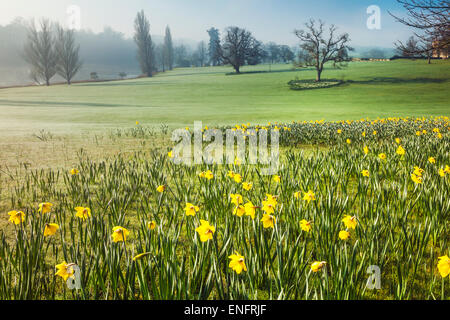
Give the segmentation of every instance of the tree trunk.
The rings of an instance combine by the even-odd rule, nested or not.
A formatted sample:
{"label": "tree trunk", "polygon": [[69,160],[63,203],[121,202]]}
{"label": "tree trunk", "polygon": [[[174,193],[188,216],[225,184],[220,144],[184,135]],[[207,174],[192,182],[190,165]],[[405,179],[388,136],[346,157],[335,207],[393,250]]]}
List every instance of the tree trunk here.
{"label": "tree trunk", "polygon": [[236,73],[238,73],[239,75],[240,71],[240,67],[238,66],[233,67],[235,68]]}
{"label": "tree trunk", "polygon": [[318,69],[317,71],[316,82],[320,82],[321,80],[321,74],[322,70]]}
{"label": "tree trunk", "polygon": [[428,64],[431,64],[431,56],[428,56]]}

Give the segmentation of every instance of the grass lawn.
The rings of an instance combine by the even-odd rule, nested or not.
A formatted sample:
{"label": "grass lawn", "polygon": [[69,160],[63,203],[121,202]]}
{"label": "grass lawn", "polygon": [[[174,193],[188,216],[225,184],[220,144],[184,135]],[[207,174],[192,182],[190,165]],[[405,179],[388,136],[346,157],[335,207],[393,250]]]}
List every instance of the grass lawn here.
{"label": "grass lawn", "polygon": [[0,134],[3,140],[8,136],[28,136],[43,129],[60,134],[95,132],[100,133],[110,129],[132,127],[137,119],[143,125],[159,125],[163,122],[171,127],[191,126],[195,120],[201,120],[207,125],[234,124],[244,122],[259,123],[282,121],[322,119],[328,120],[355,119],[370,117],[449,115],[450,92],[449,87],[450,61],[434,61],[430,66],[424,61],[391,61],[387,62],[351,62],[348,68],[339,70],[328,68],[323,75],[324,79],[335,79],[348,81],[343,85],[332,88],[297,92],[290,90],[287,81],[294,79],[312,79],[316,75],[312,69],[292,70],[292,65],[272,65],[270,73],[268,65],[244,67],[242,75],[226,75],[232,71],[230,67],[213,67],[178,69],[149,78],[123,81],[75,84],[71,86],[32,87],[0,89]]}

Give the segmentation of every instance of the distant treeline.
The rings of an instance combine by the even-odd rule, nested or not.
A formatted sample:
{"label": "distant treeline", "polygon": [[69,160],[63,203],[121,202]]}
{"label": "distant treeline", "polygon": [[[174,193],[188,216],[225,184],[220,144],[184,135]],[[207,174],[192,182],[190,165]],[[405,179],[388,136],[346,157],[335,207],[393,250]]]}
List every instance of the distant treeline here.
{"label": "distant treeline", "polygon": [[[214,65],[233,64],[233,62],[223,58],[227,46],[226,41],[231,31],[241,32],[239,36],[248,37],[252,44],[244,58],[244,64],[277,63],[292,63],[299,54],[299,47],[277,44],[273,42],[263,43],[253,38],[250,32],[243,29],[226,29],[222,34],[217,28],[211,28],[205,31],[205,36],[209,40],[198,42],[184,42],[174,39],[170,67],[167,66],[165,47],[165,36],[151,35],[153,55],[152,60],[152,71],[157,72],[164,71],[173,67],[198,67]],[[109,27],[105,27],[103,31],[98,33],[87,30],[74,31],[75,46],[79,46],[79,55],[82,65],[74,77],[74,81],[93,79],[118,79],[130,77],[136,77],[142,74],[142,70],[138,56],[138,47],[134,38],[127,37]],[[0,86],[34,83],[30,65],[26,63],[24,49],[27,42],[27,32],[30,22],[21,18],[17,18],[9,24],[0,27]],[[364,58],[384,58],[392,56],[392,49],[362,48],[355,55]],[[61,82],[65,80],[56,74],[50,81],[55,82]],[[167,26],[166,36],[170,31]]]}

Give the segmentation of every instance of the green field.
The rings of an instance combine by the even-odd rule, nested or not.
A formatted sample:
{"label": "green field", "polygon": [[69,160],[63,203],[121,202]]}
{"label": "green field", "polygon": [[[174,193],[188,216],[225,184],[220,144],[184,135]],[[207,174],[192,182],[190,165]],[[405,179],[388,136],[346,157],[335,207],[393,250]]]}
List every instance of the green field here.
{"label": "green field", "polygon": [[332,120],[403,116],[449,115],[449,93],[450,61],[434,61],[430,66],[424,61],[391,61],[387,62],[354,62],[344,69],[327,68],[322,76],[326,79],[335,79],[347,81],[344,85],[332,88],[304,91],[291,91],[286,83],[293,79],[313,79],[315,75],[313,69],[302,69],[292,70],[292,65],[263,65],[243,68],[241,75],[228,75],[233,70],[228,67],[187,68],[159,74],[152,78],[109,82],[83,83],[67,86],[10,88],[0,90],[0,136],[28,136],[42,129],[59,134],[68,134],[86,132],[104,132],[109,129],[132,127],[137,120],[143,125],[158,125],[165,123],[171,127],[192,126],[195,120],[200,120],[209,125],[243,123],[241,122],[264,123],[271,121],[284,121],[321,119]]}

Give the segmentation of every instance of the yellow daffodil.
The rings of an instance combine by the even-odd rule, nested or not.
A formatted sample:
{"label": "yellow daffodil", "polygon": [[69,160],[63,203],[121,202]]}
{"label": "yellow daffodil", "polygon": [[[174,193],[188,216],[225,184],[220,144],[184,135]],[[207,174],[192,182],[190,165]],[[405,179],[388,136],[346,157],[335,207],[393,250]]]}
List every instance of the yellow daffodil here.
{"label": "yellow daffodil", "polygon": [[450,258],[446,255],[445,255],[438,258],[439,260],[437,266],[440,274],[443,278],[447,277],[450,273]]}
{"label": "yellow daffodil", "polygon": [[350,237],[350,233],[348,231],[344,230],[343,230],[339,232],[339,238],[342,240],[346,240]]}
{"label": "yellow daffodil", "polygon": [[275,217],[271,215],[266,213],[265,215],[264,213],[262,220],[261,218],[261,222],[263,222],[263,227],[266,228],[274,228],[275,222],[276,224],[276,219]]}
{"label": "yellow daffodil", "polygon": [[303,231],[308,232],[310,231],[312,227],[311,222],[308,221],[304,219],[300,221],[300,226]]}
{"label": "yellow daffodil", "polygon": [[351,139],[346,139],[346,143],[349,144],[351,144]]}
{"label": "yellow daffodil", "polygon": [[209,180],[213,179],[214,178],[214,174],[211,172],[213,171],[207,170],[205,174],[205,178]]}
{"label": "yellow daffodil", "polygon": [[441,177],[445,177],[445,170],[441,168],[441,170],[440,168],[438,172]]}
{"label": "yellow daffodil", "polygon": [[270,194],[266,194],[266,198],[265,200],[272,203],[275,207],[277,204],[277,196],[272,195]]}
{"label": "yellow daffodil", "polygon": [[356,216],[345,215],[342,221],[345,225],[347,229],[355,229],[357,224],[357,221]]}
{"label": "yellow daffodil", "polygon": [[303,200],[304,200],[308,202],[316,200],[315,195],[313,191],[310,190],[304,195]]}
{"label": "yellow daffodil", "polygon": [[53,205],[53,204],[48,202],[46,203],[41,203],[40,202],[38,211],[42,213],[43,214],[50,212]]}
{"label": "yellow daffodil", "polygon": [[247,191],[251,190],[253,186],[253,184],[252,183],[244,182],[242,184],[243,189]]}
{"label": "yellow daffodil", "polygon": [[400,144],[401,141],[400,138],[395,138],[395,142],[398,144]]}
{"label": "yellow daffodil", "polygon": [[76,207],[75,209],[76,213],[76,217],[77,217],[83,220],[88,219],[86,218],[91,217],[91,209],[87,207]]}
{"label": "yellow daffodil", "polygon": [[342,132],[341,128],[340,130],[339,128],[337,131],[338,134],[341,134]]}
{"label": "yellow daffodil", "polygon": [[210,225],[208,221],[202,220],[200,220],[201,224],[200,226],[195,229],[195,231],[199,234],[201,243],[202,242],[205,242],[212,239],[215,232],[215,227]]}
{"label": "yellow daffodil", "polygon": [[173,158],[174,157],[173,152],[174,151],[169,151],[168,153],[168,157],[171,158]]}
{"label": "yellow daffodil", "polygon": [[74,168],[72,169],[71,169],[70,173],[72,176],[75,175],[79,174],[79,170],[78,170]]}
{"label": "yellow daffodil", "polygon": [[414,167],[414,171],[413,173],[417,176],[422,176],[422,175],[424,171],[424,170],[417,166]]}
{"label": "yellow daffodil", "polygon": [[369,152],[369,150],[367,146],[364,146],[363,148],[363,152],[367,155]]}
{"label": "yellow daffodil", "polygon": [[276,206],[276,203],[272,202],[274,201],[265,200],[261,203],[263,204],[262,209],[264,211],[268,214],[270,214],[274,213],[274,210]]}
{"label": "yellow daffodil", "polygon": [[236,207],[233,211],[233,215],[237,215],[238,217],[242,217],[245,213],[245,207],[242,205],[240,205]]}
{"label": "yellow daffodil", "polygon": [[279,183],[281,181],[281,177],[279,175],[275,175],[273,176],[273,180],[275,183]]}
{"label": "yellow daffodil", "polygon": [[417,184],[421,184],[422,182],[422,177],[417,175],[413,173],[412,172],[411,177],[412,181]]}
{"label": "yellow daffodil", "polygon": [[229,264],[229,268],[230,268],[238,274],[239,274],[243,271],[247,271],[247,268],[244,259],[245,258],[238,253],[236,253],[229,256],[229,258],[231,260]]}
{"label": "yellow daffodil", "polygon": [[50,223],[45,225],[44,234],[45,237],[54,235],[57,231],[59,229],[59,225],[58,224]]}
{"label": "yellow daffodil", "polygon": [[254,206],[252,202],[247,202],[244,206],[245,211],[245,215],[247,216],[251,216],[252,220],[253,219],[255,218],[255,214],[256,210],[254,209],[258,208]]}
{"label": "yellow daffodil", "polygon": [[242,181],[242,176],[240,174],[236,173],[235,173],[233,177],[234,181],[237,183],[241,183]]}
{"label": "yellow daffodil", "polygon": [[153,221],[148,222],[147,226],[149,230],[154,230],[156,227],[157,226],[155,221],[151,220]]}
{"label": "yellow daffodil", "polygon": [[317,272],[321,270],[326,263],[325,261],[316,261],[311,264],[311,269],[313,272]]}
{"label": "yellow daffodil", "polygon": [[227,175],[228,175],[229,178],[233,179],[235,174],[233,171],[228,171]]}
{"label": "yellow daffodil", "polygon": [[161,193],[165,191],[166,190],[166,186],[164,185],[159,185],[156,189],[157,192]]}
{"label": "yellow daffodil", "polygon": [[125,242],[128,235],[129,235],[129,231],[126,229],[120,226],[115,226],[113,229],[113,234],[110,236],[113,238],[113,242]]}
{"label": "yellow daffodil", "polygon": [[433,157],[429,157],[428,160],[430,163],[435,164],[436,163],[436,159]]}
{"label": "yellow daffodil", "polygon": [[405,153],[405,152],[404,148],[400,145],[399,145],[396,151],[397,154],[400,155],[404,155]]}
{"label": "yellow daffodil", "polygon": [[237,206],[243,203],[243,199],[242,195],[238,194],[232,194],[230,195],[231,201],[232,203]]}
{"label": "yellow daffodil", "polygon": [[377,156],[382,160],[386,160],[386,158],[387,158],[385,153],[381,153]]}
{"label": "yellow daffodil", "polygon": [[64,261],[60,264],[56,265],[57,272],[54,275],[62,277],[64,281],[68,281],[66,280],[70,277],[73,277],[74,273],[74,269],[72,268],[73,264],[68,264],[66,263],[68,262]]}
{"label": "yellow daffodil", "polygon": [[361,172],[364,177],[369,177],[370,175],[369,170],[362,170]]}
{"label": "yellow daffodil", "polygon": [[7,213],[10,217],[9,216],[9,221],[17,225],[18,225],[24,222],[25,220],[25,216],[24,212],[20,211],[11,211]]}
{"label": "yellow daffodil", "polygon": [[199,207],[194,205],[191,203],[186,203],[186,205],[184,209],[186,214],[186,216],[195,216],[197,211],[199,211]]}

